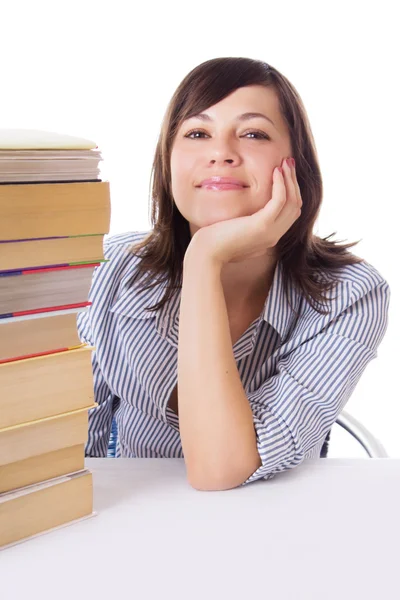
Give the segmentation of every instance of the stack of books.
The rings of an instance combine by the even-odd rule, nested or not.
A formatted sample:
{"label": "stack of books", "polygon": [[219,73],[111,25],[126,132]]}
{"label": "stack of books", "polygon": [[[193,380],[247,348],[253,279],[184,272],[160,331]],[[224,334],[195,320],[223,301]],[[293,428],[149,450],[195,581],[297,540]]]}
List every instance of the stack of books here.
{"label": "stack of books", "polygon": [[84,450],[88,432],[88,410],[95,406],[91,358],[93,347],[80,342],[76,325],[77,313],[90,305],[88,298],[94,269],[104,261],[103,238],[110,230],[110,197],[109,182],[100,180],[98,165],[102,159],[95,143],[79,138],[33,130],[0,130],[0,548],[93,514],[92,473],[85,468]]}

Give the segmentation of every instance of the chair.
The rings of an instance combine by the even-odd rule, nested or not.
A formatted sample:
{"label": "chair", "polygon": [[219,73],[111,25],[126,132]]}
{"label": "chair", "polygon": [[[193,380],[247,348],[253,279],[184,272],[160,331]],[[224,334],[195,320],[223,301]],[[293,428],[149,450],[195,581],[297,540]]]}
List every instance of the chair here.
{"label": "chair", "polygon": [[[342,411],[335,423],[339,425],[354,437],[364,448],[370,458],[388,458],[388,455],[380,441],[374,437],[370,431],[355,418],[345,411]],[[115,457],[116,451],[116,443],[118,434],[116,421],[113,418],[107,457]],[[332,428],[328,433],[326,437],[320,453],[320,458],[327,458],[328,448]]]}
{"label": "chair", "polygon": [[382,443],[376,438],[373,435],[365,426],[354,417],[345,411],[342,411],[335,423],[339,424],[343,428],[353,436],[364,448],[370,458],[387,458],[389,457]]}
{"label": "chair", "polygon": [[115,418],[113,418],[112,423],[109,442],[108,448],[107,457],[114,458],[115,458],[116,454],[116,446],[118,434],[117,425]]}

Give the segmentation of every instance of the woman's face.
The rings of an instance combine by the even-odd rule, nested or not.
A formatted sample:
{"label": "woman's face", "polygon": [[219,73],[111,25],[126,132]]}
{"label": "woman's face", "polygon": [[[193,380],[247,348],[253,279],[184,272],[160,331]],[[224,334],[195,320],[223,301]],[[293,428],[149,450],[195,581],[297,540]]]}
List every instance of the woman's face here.
{"label": "woman's face", "polygon": [[[272,176],[274,168],[281,165],[283,158],[292,156],[289,133],[279,110],[278,99],[273,89],[258,85],[240,88],[202,113],[183,122],[176,135],[171,152],[171,180],[173,197],[179,211],[189,223],[192,237],[198,229],[220,221],[250,215],[262,208],[272,196]],[[202,181],[217,176],[239,179],[246,185],[226,190],[217,189],[213,186],[201,186]],[[261,116],[251,116],[244,113],[260,113],[271,119],[272,123]]]}

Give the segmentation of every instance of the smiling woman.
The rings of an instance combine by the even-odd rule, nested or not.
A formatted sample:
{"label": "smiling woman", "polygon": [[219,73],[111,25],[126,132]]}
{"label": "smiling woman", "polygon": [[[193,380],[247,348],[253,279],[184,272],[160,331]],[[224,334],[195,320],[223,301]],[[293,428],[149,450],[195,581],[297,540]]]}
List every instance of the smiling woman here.
{"label": "smiling woman", "polygon": [[155,153],[153,167],[151,231],[115,235],[106,240],[104,252],[109,261],[96,269],[90,294],[91,308],[77,318],[81,339],[94,346],[93,367],[96,408],[90,412],[87,456],[106,456],[113,416],[118,424],[117,457],[184,457],[190,483],[197,489],[227,489],[263,478],[269,479],[311,457],[327,456],[324,442],[369,362],[377,356],[377,350],[386,331],[390,291],[387,282],[373,266],[348,251],[355,243],[341,244],[312,233],[322,202],[323,184],[310,124],[297,89],[277,69],[259,60],[230,57],[208,60],[192,70],[179,85],[167,108]]}

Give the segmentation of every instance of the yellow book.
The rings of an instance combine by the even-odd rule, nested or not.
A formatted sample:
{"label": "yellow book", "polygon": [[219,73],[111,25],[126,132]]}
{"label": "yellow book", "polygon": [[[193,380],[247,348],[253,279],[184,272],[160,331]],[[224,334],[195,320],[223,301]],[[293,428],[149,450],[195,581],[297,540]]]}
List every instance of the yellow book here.
{"label": "yellow book", "polygon": [[36,267],[84,262],[93,263],[98,262],[104,259],[103,250],[104,234],[94,234],[92,235],[87,235],[57,238],[47,238],[38,240],[10,241],[2,244],[0,255],[0,270],[18,270]]}
{"label": "yellow book", "polygon": [[86,470],[68,476],[50,480],[46,482],[32,486],[21,488],[19,490],[0,494],[0,547],[14,543],[67,523],[93,514],[93,488],[92,473]]}
{"label": "yellow book", "polygon": [[50,354],[61,350],[65,351],[82,345],[77,328],[77,317],[79,312],[88,311],[87,307],[76,308],[30,314],[26,315],[0,319],[0,363],[18,359],[18,360],[32,358],[36,354]]}
{"label": "yellow book", "polygon": [[0,185],[0,241],[92,234],[105,234],[109,232],[111,211],[109,181],[100,182],[70,182],[66,183],[14,184]]}
{"label": "yellow book", "polygon": [[89,409],[94,402],[93,378],[91,360],[92,346],[85,345],[81,348],[0,364],[0,429],[84,408]]}
{"label": "yellow book", "polygon": [[0,466],[0,494],[6,492],[48,480],[57,477],[73,473],[84,469],[85,463],[85,444],[80,444],[73,446],[63,448],[28,458],[27,459]]}
{"label": "yellow book", "polygon": [[0,430],[0,493],[70,473],[84,468],[84,446],[87,440],[88,432],[88,409],[82,409],[63,414]]}

